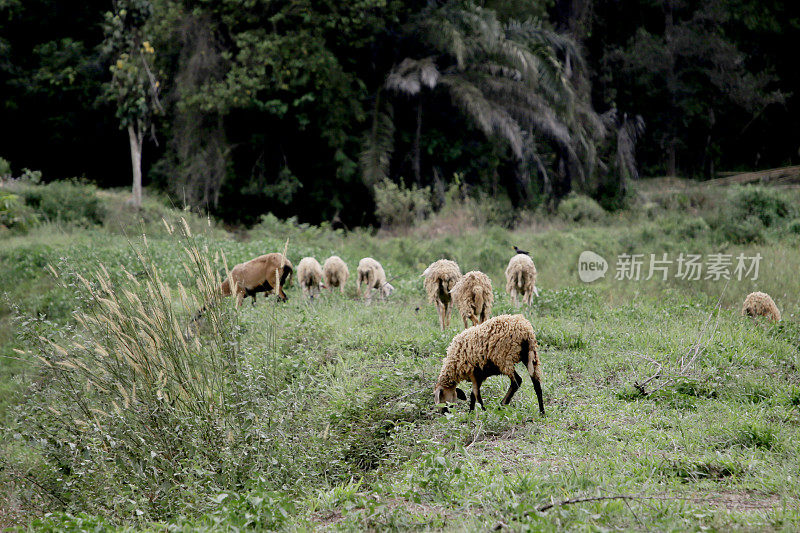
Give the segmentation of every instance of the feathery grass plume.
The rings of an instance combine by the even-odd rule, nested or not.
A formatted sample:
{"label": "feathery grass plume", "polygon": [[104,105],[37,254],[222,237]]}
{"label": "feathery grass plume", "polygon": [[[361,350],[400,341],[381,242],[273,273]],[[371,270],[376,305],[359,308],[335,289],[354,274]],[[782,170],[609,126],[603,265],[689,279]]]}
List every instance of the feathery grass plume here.
{"label": "feathery grass plume", "polygon": [[[149,516],[160,517],[172,512],[164,502],[173,487],[189,483],[196,472],[217,472],[221,464],[227,469],[220,479],[237,479],[239,468],[245,468],[250,454],[235,451],[245,440],[230,441],[228,435],[245,435],[246,418],[239,413],[245,397],[239,366],[238,318],[228,307],[210,304],[206,312],[208,326],[200,338],[187,339],[180,325],[187,320],[184,310],[191,302],[212,301],[220,281],[209,250],[202,247],[183,219],[181,232],[172,233],[179,250],[183,249],[185,266],[196,281],[195,289],[179,284],[176,292],[165,280],[165,272],[144,239],[141,245],[131,244],[137,277],[125,268],[122,276],[113,277],[101,263],[89,280],[78,272],[71,273],[88,304],[75,314],[80,334],[70,343],[56,342],[40,334],[30,345],[48,379],[47,402],[52,405],[45,423],[25,428],[49,469],[69,468],[77,474],[58,489],[66,501],[82,501],[83,494],[94,493],[89,484],[100,486],[118,484],[104,495],[108,500],[97,508],[87,501],[82,508],[101,512],[102,508],[116,506],[121,493],[152,504],[145,510]],[[189,457],[199,470],[174,470]],[[82,451],[82,456],[63,454],[72,444]],[[108,465],[113,465],[114,479],[107,477]],[[160,493],[163,497],[149,500],[146,494]],[[48,427],[48,438],[38,433]],[[227,269],[224,254],[218,254]],[[77,426],[87,430],[76,433]]]}

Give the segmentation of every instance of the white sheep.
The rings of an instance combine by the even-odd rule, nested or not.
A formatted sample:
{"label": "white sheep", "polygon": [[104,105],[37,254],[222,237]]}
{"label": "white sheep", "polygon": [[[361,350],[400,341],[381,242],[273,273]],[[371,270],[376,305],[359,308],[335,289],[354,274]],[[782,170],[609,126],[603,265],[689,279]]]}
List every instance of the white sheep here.
{"label": "white sheep", "polygon": [[433,263],[423,272],[424,280],[424,286],[429,303],[434,303],[437,309],[441,329],[445,330],[449,325],[452,303],[452,297],[450,292],[461,277],[461,273],[458,264],[453,261],[443,259]]}
{"label": "white sheep", "polygon": [[521,314],[515,315],[502,315],[492,318],[481,324],[467,329],[455,336],[448,347],[434,390],[434,400],[436,404],[451,403],[458,399],[466,400],[466,394],[456,386],[462,381],[467,380],[471,381],[470,410],[474,409],[476,401],[485,409],[480,390],[481,384],[487,377],[503,374],[510,378],[510,387],[501,402],[502,406],[508,404],[522,383],[522,379],[515,370],[516,363],[521,362],[525,365],[530,376],[537,396],[540,414],[545,415],[541,385],[541,363],[538,353],[538,347],[531,323]]}
{"label": "white sheep", "polygon": [[491,312],[493,301],[493,295],[491,281],[487,275],[479,271],[469,271],[452,288],[451,292],[455,305],[462,317],[465,328],[469,327],[468,319],[472,321],[474,326],[482,323],[491,316]]}
{"label": "white sheep", "polygon": [[518,253],[511,258],[505,271],[506,283],[506,290],[510,295],[515,306],[517,306],[517,294],[522,295],[523,302],[530,306],[533,295],[539,296],[538,290],[535,285],[536,282],[537,272],[533,261],[528,254]]}
{"label": "white sheep", "polygon": [[345,262],[339,257],[335,255],[327,258],[323,266],[323,276],[325,287],[330,288],[339,287],[342,294],[344,294],[344,287],[349,275],[349,271]]}
{"label": "white sheep", "polygon": [[304,295],[312,300],[316,294],[320,292],[322,285],[323,271],[318,261],[312,257],[305,257],[298,263],[297,272],[297,277],[298,283],[302,289]]}
{"label": "white sheep", "polygon": [[366,290],[364,296],[367,301],[371,301],[371,293],[372,289],[377,289],[382,299],[386,298],[394,291],[394,287],[387,282],[386,276],[383,268],[380,263],[371,257],[361,259],[358,265],[357,272],[358,277],[357,284],[357,293],[360,298],[362,294],[362,284],[365,284]]}

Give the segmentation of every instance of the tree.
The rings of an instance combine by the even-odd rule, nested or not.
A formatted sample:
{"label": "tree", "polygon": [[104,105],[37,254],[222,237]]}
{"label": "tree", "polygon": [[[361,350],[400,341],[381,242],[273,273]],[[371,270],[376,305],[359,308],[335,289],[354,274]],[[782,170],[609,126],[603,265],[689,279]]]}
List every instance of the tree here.
{"label": "tree", "polygon": [[[413,167],[419,182],[419,144],[423,90],[446,90],[454,106],[488,137],[504,140],[519,165],[518,179],[521,189],[527,189],[532,171],[539,175],[545,194],[562,196],[571,190],[573,178],[582,184],[594,168],[596,155],[595,143],[605,134],[605,127],[590,105],[583,78],[585,65],[577,48],[571,40],[546,29],[535,20],[499,22],[493,10],[481,8],[470,1],[452,0],[441,5],[431,4],[418,15],[409,31],[423,39],[426,57],[404,59],[388,73],[385,87],[390,90],[418,98]],[[386,141],[386,114],[377,106],[361,160],[363,175],[371,182],[386,178],[386,154],[391,148]],[[557,154],[551,169],[544,163],[549,153],[545,146]],[[559,183],[554,188],[551,174],[557,174]]]}
{"label": "tree", "polygon": [[116,105],[116,116],[122,129],[127,129],[129,140],[133,179],[132,192],[132,203],[135,208],[142,208],[142,152],[144,136],[152,127],[152,116],[163,111],[159,98],[160,84],[153,73],[152,60],[155,51],[150,42],[146,37],[146,25],[154,10],[149,0],[114,0],[114,10],[105,14],[105,38],[103,49],[106,56],[111,58],[112,62],[110,68],[112,79],[106,86],[106,97]]}
{"label": "tree", "polygon": [[726,27],[731,21],[730,7],[725,0],[711,0],[699,3],[682,0],[656,0],[654,4],[663,20],[658,30],[648,30],[646,25],[639,26],[627,45],[607,52],[606,62],[612,70],[619,73],[620,83],[638,109],[647,110],[651,116],[647,121],[657,129],[657,141],[665,157],[664,166],[668,175],[676,175],[681,165],[678,154],[683,153],[694,159],[682,165],[688,170],[699,167],[706,176],[714,174],[712,151],[717,136],[726,132],[718,132],[719,119],[735,113],[746,113],[743,124],[757,116],[768,106],[785,101],[785,94],[769,87],[776,79],[767,71],[753,72],[748,69],[747,58],[726,35]]}

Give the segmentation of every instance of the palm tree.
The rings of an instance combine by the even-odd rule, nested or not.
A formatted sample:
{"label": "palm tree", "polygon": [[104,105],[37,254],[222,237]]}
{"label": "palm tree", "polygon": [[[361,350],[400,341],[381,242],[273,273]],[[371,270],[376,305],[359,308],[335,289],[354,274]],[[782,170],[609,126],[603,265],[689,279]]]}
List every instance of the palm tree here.
{"label": "palm tree", "polygon": [[[551,170],[545,162],[549,153],[557,153],[555,164],[570,188],[574,177],[582,184],[593,170],[596,157],[596,142],[606,134],[604,123],[591,108],[584,74],[586,67],[574,41],[544,28],[535,20],[500,23],[494,12],[475,5],[472,1],[451,0],[440,4],[433,2],[419,14],[411,29],[431,53],[424,58],[405,58],[391,70],[384,85],[387,90],[418,98],[413,164],[415,176],[419,182],[419,142],[422,119],[423,91],[447,90],[453,104],[488,137],[504,139],[518,163],[520,184],[527,187],[532,170],[539,174],[545,194],[553,193]],[[379,98],[361,160],[365,179],[369,182],[387,177],[393,142],[393,122],[385,102]]]}

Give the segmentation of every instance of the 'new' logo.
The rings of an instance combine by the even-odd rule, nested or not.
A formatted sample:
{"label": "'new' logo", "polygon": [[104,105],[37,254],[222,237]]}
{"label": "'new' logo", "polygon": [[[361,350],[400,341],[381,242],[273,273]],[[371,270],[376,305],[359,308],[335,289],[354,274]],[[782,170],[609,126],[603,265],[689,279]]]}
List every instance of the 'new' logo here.
{"label": "'new' logo", "polygon": [[578,262],[578,272],[580,280],[586,283],[590,283],[604,277],[608,269],[608,263],[603,257],[591,251],[585,251],[580,254]]}

